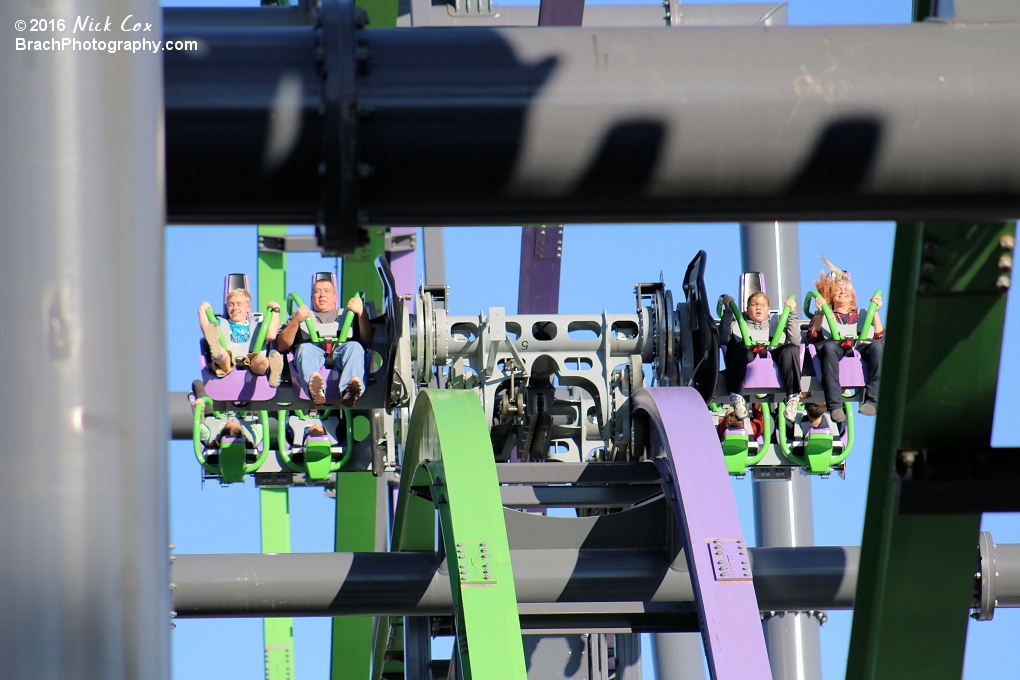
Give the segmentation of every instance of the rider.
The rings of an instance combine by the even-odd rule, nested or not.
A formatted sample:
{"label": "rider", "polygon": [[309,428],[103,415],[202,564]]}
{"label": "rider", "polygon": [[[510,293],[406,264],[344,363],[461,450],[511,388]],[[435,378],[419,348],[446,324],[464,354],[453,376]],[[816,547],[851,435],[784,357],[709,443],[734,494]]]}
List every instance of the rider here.
{"label": "rider", "polygon": [[[312,290],[312,310],[302,304],[279,333],[276,344],[282,353],[293,348],[300,378],[307,387],[313,403],[322,404],[326,401],[324,378],[320,372],[326,364],[326,351],[330,352],[335,367],[340,373],[340,388],[343,407],[352,407],[362,394],[365,366],[365,350],[371,347],[374,332],[362,300],[358,295],[350,299],[345,310],[337,310],[338,294],[331,280],[325,279],[314,282]],[[357,322],[351,327],[353,343],[335,337],[343,326],[344,316],[349,313],[355,313]],[[325,348],[312,343],[304,322],[311,317]]]}
{"label": "rider", "polygon": [[744,345],[738,320],[734,316],[730,304],[734,299],[728,295],[723,296],[724,310],[719,327],[720,341],[726,345],[726,383],[735,415],[741,420],[747,417],[746,401],[742,395],[748,363],[757,355],[771,352],[782,378],[782,385],[787,395],[785,415],[790,422],[795,419],[800,398],[800,378],[799,346],[801,339],[795,300],[789,299],[784,304],[790,310],[784,330],[785,342],[774,348],[765,348],[777,330],[778,316],[771,314],[769,299],[763,292],[757,292],[749,296],[746,310],[743,315],[752,346]]}
{"label": "rider", "polygon": [[[254,346],[263,320],[253,327],[250,322],[251,296],[243,287],[230,290],[227,296],[226,317],[220,317],[217,325],[208,321],[207,311],[213,309],[208,302],[203,301],[198,310],[202,332],[208,346],[211,360],[210,368],[219,379],[232,371],[236,365],[246,368],[256,375],[267,375],[271,387],[279,387],[283,364],[282,355],[275,349],[256,353]],[[268,341],[276,340],[280,323],[280,306],[271,300],[268,304],[270,312],[266,337]],[[228,346],[222,346],[221,333]]]}
{"label": "rider", "polygon": [[[843,423],[846,417],[843,408],[842,387],[839,380],[839,360],[856,348],[866,363],[867,369],[864,397],[858,413],[867,416],[874,416],[877,411],[877,402],[880,380],[880,367],[884,338],[884,328],[876,310],[867,339],[835,341],[822,313],[819,309],[812,318],[808,328],[808,340],[815,343],[822,370],[821,378],[827,407],[834,422]],[[831,263],[822,255],[822,259],[830,271],[829,275],[823,272],[815,282],[815,287],[831,308],[839,333],[845,338],[853,338],[861,333],[868,310],[858,308],[855,293],[848,274]],[[869,300],[880,309],[883,301],[880,295],[876,295]]]}

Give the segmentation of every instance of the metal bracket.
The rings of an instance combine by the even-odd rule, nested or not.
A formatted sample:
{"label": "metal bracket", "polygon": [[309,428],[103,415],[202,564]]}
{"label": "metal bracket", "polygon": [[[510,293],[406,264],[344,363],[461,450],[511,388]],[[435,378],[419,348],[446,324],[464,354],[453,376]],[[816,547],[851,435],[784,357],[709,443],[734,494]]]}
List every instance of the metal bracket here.
{"label": "metal bracket", "polygon": [[722,582],[746,582],[753,581],[747,548],[743,540],[737,539],[726,539],[714,538],[706,544],[711,555],[715,580]]}
{"label": "metal bracket", "polygon": [[276,236],[259,235],[258,248],[259,252],[316,252],[320,250],[315,235]]}
{"label": "metal bracket", "polygon": [[493,585],[497,583],[491,562],[487,542],[483,541],[476,543],[457,542],[456,547],[457,559],[461,585]]}
{"label": "metal bracket", "polygon": [[385,251],[392,253],[414,251],[416,248],[416,241],[417,237],[416,233],[398,234],[387,233],[385,236],[385,243],[384,247]]}
{"label": "metal bracket", "polygon": [[996,448],[974,450],[935,450],[920,448],[901,448],[896,453],[896,481],[899,493],[898,510],[900,514],[968,514],[986,512],[1020,512],[1020,475],[1015,464],[1020,448]]}
{"label": "metal bracket", "polygon": [[493,8],[491,0],[456,0],[446,6],[449,15],[455,17],[472,17],[495,16],[495,11]]}
{"label": "metal bracket", "polygon": [[996,578],[998,574],[996,562],[996,550],[991,532],[983,531],[979,535],[979,548],[980,562],[979,569],[975,574],[975,578],[979,580],[977,599],[978,606],[971,615],[975,620],[984,621],[992,620],[997,603],[996,594]]}

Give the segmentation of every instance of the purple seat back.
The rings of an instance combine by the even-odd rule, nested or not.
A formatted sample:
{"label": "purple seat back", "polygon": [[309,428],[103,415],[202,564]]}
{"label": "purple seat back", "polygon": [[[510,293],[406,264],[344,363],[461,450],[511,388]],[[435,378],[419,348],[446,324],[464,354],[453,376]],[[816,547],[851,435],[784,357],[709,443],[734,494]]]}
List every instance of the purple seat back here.
{"label": "purple seat back", "polygon": [[[208,365],[204,346],[201,342],[199,361],[203,382],[208,396],[215,401],[241,402],[271,400],[276,394],[276,388],[269,387],[268,376],[257,376],[246,370],[235,369],[222,378],[218,378]],[[228,296],[230,291],[240,288],[250,292],[248,277],[245,273],[232,273],[225,276],[223,299],[223,317],[226,317]],[[253,323],[253,314],[249,311],[249,323]]]}
{"label": "purple seat back", "polygon": [[[864,388],[865,381],[864,361],[857,350],[853,350],[853,356],[846,356],[840,359],[839,366],[839,375],[840,385],[844,388]],[[821,379],[822,371],[815,344],[807,344],[807,351],[811,358],[816,376]]]}

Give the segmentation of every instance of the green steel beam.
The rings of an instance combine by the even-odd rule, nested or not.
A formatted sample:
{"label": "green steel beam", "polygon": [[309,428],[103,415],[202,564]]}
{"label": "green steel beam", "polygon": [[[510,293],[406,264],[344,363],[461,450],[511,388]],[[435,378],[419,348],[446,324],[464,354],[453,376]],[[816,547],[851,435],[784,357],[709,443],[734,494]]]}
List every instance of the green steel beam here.
{"label": "green steel beam", "polygon": [[344,257],[341,278],[341,304],[344,304],[360,290],[366,293],[366,300],[374,303],[377,313],[382,310],[383,300],[382,284],[375,269],[374,263],[376,258],[385,252],[385,227],[369,227],[367,231],[370,239],[367,244],[357,249],[352,253]]}
{"label": "green steel beam", "polygon": [[[262,551],[268,553],[285,553],[291,551],[289,507],[289,490],[285,488],[260,488],[261,535]],[[266,680],[291,680],[295,678],[294,663],[293,620],[289,619],[263,619]],[[257,283],[257,308],[261,309],[271,299],[283,305],[286,295],[286,253],[259,251],[258,256]],[[286,226],[259,226],[258,235],[275,236],[286,236]]]}
{"label": "green steel beam", "polygon": [[961,456],[989,448],[1006,303],[1004,257],[1010,254],[1015,223],[924,223],[899,223],[896,236],[879,413],[873,453],[847,675],[855,680],[887,680],[907,678],[959,680],[962,673],[968,617],[975,586],[980,514],[899,514],[895,470],[899,450],[959,451]]}
{"label": "green steel beam", "polygon": [[[438,510],[454,600],[457,647],[465,680],[524,680],[527,676],[510,554],[497,475],[484,414],[476,393],[468,391],[425,390],[419,394],[411,420],[407,444],[405,448],[400,489],[392,537],[392,550],[433,550],[436,543],[434,513]],[[377,637],[375,679],[381,678],[383,656],[389,642],[398,640],[397,629],[384,618]],[[432,503],[418,496],[428,490]]]}
{"label": "green steel beam", "polygon": [[[386,480],[375,477],[372,472],[342,472],[337,473],[336,502],[336,535],[334,548],[336,552],[375,552],[385,550],[386,522]],[[334,680],[368,680],[371,672],[373,638],[376,618],[370,616],[334,617],[332,627],[331,666],[330,677]]]}

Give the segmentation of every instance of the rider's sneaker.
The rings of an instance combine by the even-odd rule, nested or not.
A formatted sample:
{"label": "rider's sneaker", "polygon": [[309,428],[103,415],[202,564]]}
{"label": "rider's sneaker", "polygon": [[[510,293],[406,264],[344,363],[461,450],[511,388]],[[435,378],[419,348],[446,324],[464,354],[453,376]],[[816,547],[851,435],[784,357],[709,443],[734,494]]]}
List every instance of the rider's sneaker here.
{"label": "rider's sneaker", "polygon": [[321,373],[315,372],[310,376],[308,384],[309,392],[312,402],[317,405],[324,404],[326,400],[325,393],[325,383]]}
{"label": "rider's sneaker", "polygon": [[742,395],[736,394],[731,394],[730,401],[732,407],[734,411],[734,415],[741,420],[746,419],[748,415],[746,403]]}
{"label": "rider's sneaker", "polygon": [[786,419],[790,422],[795,422],[800,402],[800,395],[790,395],[786,401],[785,414]]}
{"label": "rider's sneaker", "polygon": [[282,355],[277,350],[273,349],[268,352],[268,361],[269,365],[268,372],[268,382],[270,387],[277,388],[281,381],[282,373],[284,364]]}
{"label": "rider's sneaker", "polygon": [[830,414],[831,418],[835,423],[839,424],[845,422],[846,419],[844,409],[839,407],[830,410]]}
{"label": "rider's sneaker", "polygon": [[211,358],[217,362],[221,361],[224,355],[225,350],[221,343],[219,326],[207,323],[203,325],[203,334],[209,348]]}
{"label": "rider's sneaker", "polygon": [[859,413],[864,416],[875,416],[877,413],[876,403],[872,402],[865,402],[860,405],[859,409]]}
{"label": "rider's sneaker", "polygon": [[346,388],[343,390],[342,397],[342,405],[347,408],[352,408],[363,392],[363,386],[361,380],[357,377],[352,377]]}

